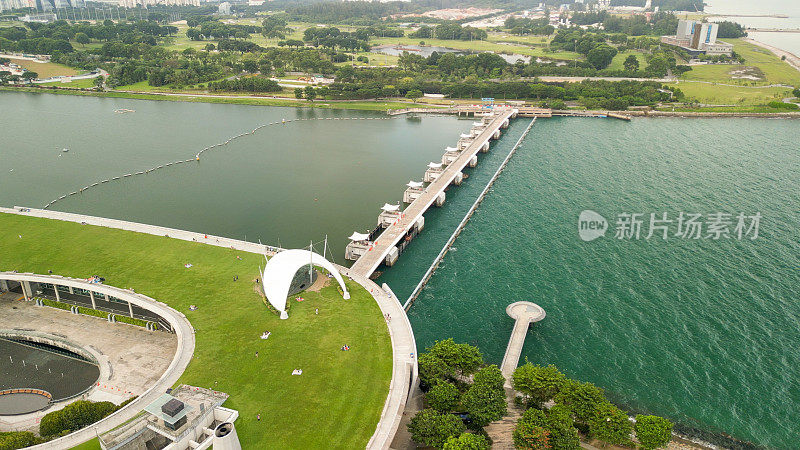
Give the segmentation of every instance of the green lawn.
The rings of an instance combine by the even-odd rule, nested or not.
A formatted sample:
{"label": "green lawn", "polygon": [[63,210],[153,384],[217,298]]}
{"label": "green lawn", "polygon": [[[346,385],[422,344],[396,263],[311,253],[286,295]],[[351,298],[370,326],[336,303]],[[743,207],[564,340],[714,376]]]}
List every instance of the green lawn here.
{"label": "green lawn", "polygon": [[740,86],[728,86],[705,83],[683,82],[669,84],[680,89],[686,94],[687,98],[695,98],[701,103],[709,104],[750,106],[755,105],[762,105],[774,100],[781,100],[786,97],[790,96],[791,89],[776,87],[765,87],[755,88]]}
{"label": "green lawn", "polygon": [[609,64],[609,69],[616,70],[624,70],[624,62],[626,58],[630,55],[635,55],[639,62],[640,69],[644,69],[647,65],[647,63],[644,54],[638,51],[625,51],[617,54],[613,59],[610,65]]}
{"label": "green lawn", "polygon": [[[734,45],[734,50],[745,58],[745,64],[727,65],[713,65],[693,66],[693,70],[685,74],[684,78],[690,80],[700,80],[721,83],[747,85],[766,85],[777,84],[800,85],[800,73],[787,63],[779,58],[769,51],[740,39],[727,40]],[[735,72],[745,70],[758,76],[758,80],[743,78]]]}
{"label": "green lawn", "polygon": [[[347,283],[353,298],[343,301],[334,286],[328,286],[319,293],[305,292],[303,302],[291,301],[290,318],[283,321],[269,311],[255,292],[253,282],[265,260],[262,256],[168,238],[51,220],[0,214],[0,270],[59,274],[84,278],[92,274],[104,275],[109,285],[127,287],[166,303],[185,314],[196,330],[196,350],[192,361],[180,381],[226,392],[231,396],[225,405],[241,412],[236,427],[244,448],[363,448],[375,429],[388,391],[392,367],[392,353],[389,336],[379,309],[369,293],[355,283]],[[268,341],[258,339],[265,330],[273,332]],[[303,369],[303,376],[290,375],[295,368]],[[338,350],[344,343],[351,346],[349,353]],[[199,307],[198,311],[188,311],[191,303]],[[185,263],[193,263],[193,268],[184,268]],[[234,275],[239,275],[239,282],[232,281]]]}
{"label": "green lawn", "polygon": [[98,439],[96,438],[82,444],[72,448],[71,450],[101,450],[101,447]]}
{"label": "green lawn", "polygon": [[94,87],[94,79],[81,79],[67,82],[58,81],[40,84],[43,86],[52,86],[70,88],[90,88]]}
{"label": "green lawn", "polygon": [[498,39],[498,41],[493,41],[491,37],[487,40],[466,41],[458,40],[424,39],[404,37],[400,38],[374,38],[370,40],[370,44],[374,46],[379,45],[418,45],[420,41],[424,41],[425,45],[438,46],[476,52],[491,52],[526,55],[536,57],[544,57],[554,59],[560,59],[569,60],[582,58],[582,55],[572,52],[545,52],[544,47],[519,44],[511,45],[504,44],[499,42],[509,42],[508,40]]}

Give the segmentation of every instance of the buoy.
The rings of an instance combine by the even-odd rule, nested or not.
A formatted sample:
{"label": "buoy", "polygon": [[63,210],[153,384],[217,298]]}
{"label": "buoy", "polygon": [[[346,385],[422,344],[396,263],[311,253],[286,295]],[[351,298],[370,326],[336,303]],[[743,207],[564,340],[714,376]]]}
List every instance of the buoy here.
{"label": "buoy", "polygon": [[199,161],[199,154],[197,154],[196,157],[196,161]]}

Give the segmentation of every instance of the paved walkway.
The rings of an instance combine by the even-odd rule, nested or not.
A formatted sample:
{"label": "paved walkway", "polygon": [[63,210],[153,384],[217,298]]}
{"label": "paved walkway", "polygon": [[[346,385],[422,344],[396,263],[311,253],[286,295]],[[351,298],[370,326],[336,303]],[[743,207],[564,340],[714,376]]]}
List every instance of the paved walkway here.
{"label": "paved walkway", "polygon": [[136,399],[123,408],[95,424],[60,438],[29,448],[42,450],[46,449],[59,450],[73,447],[89,440],[128,421],[165,392],[176,383],[190,362],[195,348],[195,339],[194,330],[184,315],[164,304],[146,296],[128,290],[101,284],[93,284],[84,280],[50,275],[40,275],[28,273],[0,272],[0,279],[19,281],[40,282],[70,286],[94,291],[113,296],[154,312],[169,322],[174,329],[177,340],[177,349],[169,365],[161,377]]}
{"label": "paved walkway", "polygon": [[[410,323],[399,301],[387,286],[385,290],[363,275],[350,273],[350,269],[337,265],[337,269],[370,292],[384,315],[388,314],[392,318],[387,324],[393,346],[393,372],[389,391],[380,420],[372,437],[366,447],[373,449],[388,449],[401,420],[408,394],[417,383],[416,344]],[[281,248],[227,238],[201,234],[193,232],[131,222],[62,212],[20,207],[8,208],[0,208],[0,213],[5,213],[47,218],[133,231],[161,236],[166,235],[179,239],[226,247],[257,254],[273,254]],[[111,295],[123,299],[127,298],[113,293]],[[194,338],[192,334],[192,349],[194,345]],[[145,404],[141,404],[139,409],[143,408]]]}
{"label": "paved walkway", "polygon": [[506,309],[507,314],[516,321],[515,322],[500,369],[507,381],[507,386],[509,386],[511,376],[517,368],[525,338],[530,324],[544,319],[546,315],[545,311],[539,306],[533,303],[524,301],[520,301],[510,304]]}
{"label": "paved walkway", "polygon": [[516,393],[511,384],[511,378],[518,365],[521,352],[530,324],[544,319],[546,314],[542,308],[532,302],[520,301],[508,305],[506,312],[515,322],[500,369],[506,380],[505,386],[508,414],[500,420],[490,423],[485,430],[492,440],[492,449],[514,450],[512,433],[523,411],[515,402]]}

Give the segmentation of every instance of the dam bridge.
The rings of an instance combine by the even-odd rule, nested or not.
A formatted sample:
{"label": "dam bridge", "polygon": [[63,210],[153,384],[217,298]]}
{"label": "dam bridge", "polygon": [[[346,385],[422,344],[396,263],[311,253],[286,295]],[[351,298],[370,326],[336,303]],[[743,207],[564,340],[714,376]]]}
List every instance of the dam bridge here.
{"label": "dam bridge", "polygon": [[[489,110],[484,109],[473,112],[482,121],[473,123],[473,127],[469,134],[462,134],[456,146],[447,148],[441,163],[430,163],[423,179],[430,183],[424,188],[422,182],[410,182],[403,196],[403,201],[409,205],[401,211],[398,205],[385,205],[379,219],[378,229],[366,234],[355,233],[350,237],[351,241],[347,246],[345,258],[355,261],[350,271],[370,277],[381,264],[392,265],[396,262],[402,249],[424,226],[424,214],[433,206],[441,206],[446,198],[445,190],[452,184],[459,185],[464,177],[463,170],[467,167],[474,167],[477,163],[477,153],[489,151],[491,140],[500,138],[501,130],[508,127],[511,119],[520,116],[520,109],[507,107],[496,107]],[[376,231],[382,227],[386,228],[378,235]]]}

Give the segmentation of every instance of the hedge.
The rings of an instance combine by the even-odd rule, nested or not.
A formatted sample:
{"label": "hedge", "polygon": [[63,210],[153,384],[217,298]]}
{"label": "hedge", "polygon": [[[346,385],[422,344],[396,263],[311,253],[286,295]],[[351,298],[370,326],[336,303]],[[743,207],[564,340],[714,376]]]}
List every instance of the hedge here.
{"label": "hedge", "polygon": [[116,321],[138,326],[143,327],[147,327],[147,321],[140,319],[128,317],[129,316],[116,315],[115,318]]}
{"label": "hedge", "polygon": [[44,305],[64,310],[70,311],[73,305],[68,304],[66,303],[48,299],[44,298],[42,300],[41,298],[43,305]]}
{"label": "hedge", "polygon": [[117,410],[117,406],[110,402],[93,402],[85,400],[78,400],[68,405],[63,409],[49,413],[42,417],[40,424],[40,435],[47,437],[66,434],[78,430],[96,422],[104,418]]}
{"label": "hedge", "polygon": [[89,308],[79,306],[78,311],[80,314],[98,317],[105,318],[107,318],[108,314],[108,313],[101,311]]}
{"label": "hedge", "polygon": [[38,444],[44,441],[33,433],[26,431],[19,431],[17,432],[0,432],[0,450],[14,450],[23,448]]}

